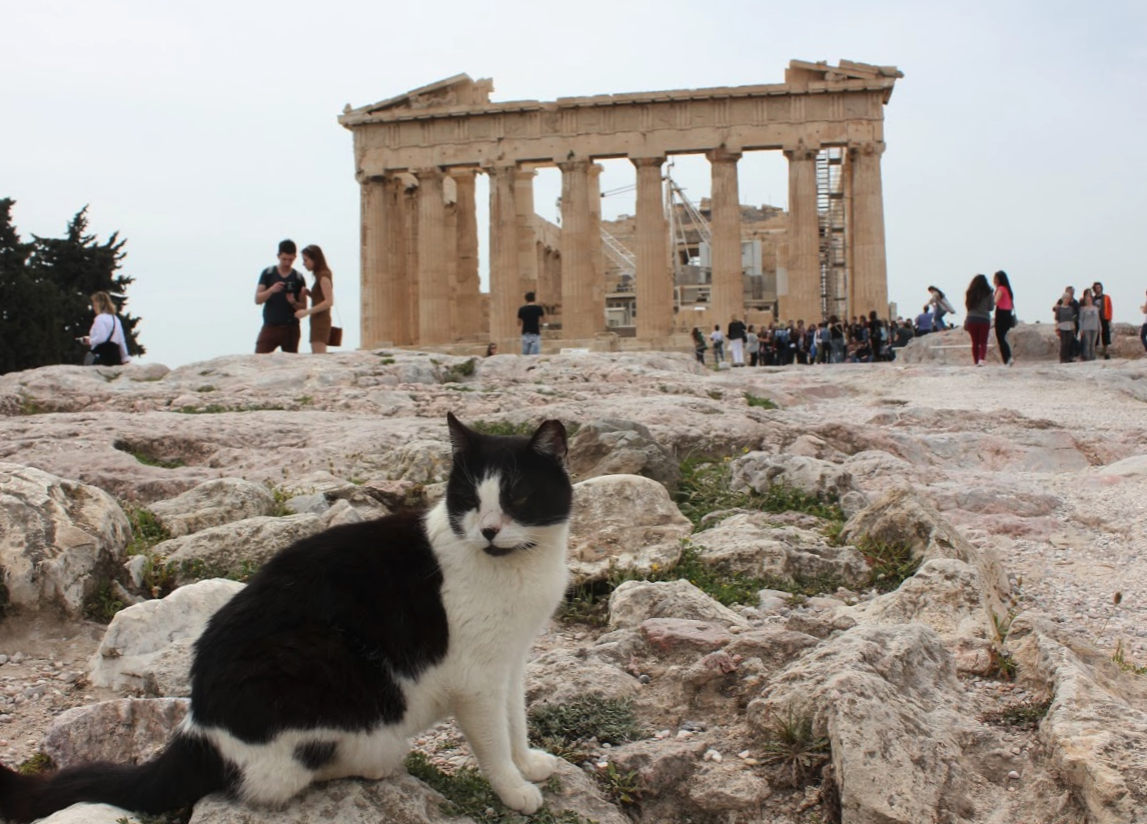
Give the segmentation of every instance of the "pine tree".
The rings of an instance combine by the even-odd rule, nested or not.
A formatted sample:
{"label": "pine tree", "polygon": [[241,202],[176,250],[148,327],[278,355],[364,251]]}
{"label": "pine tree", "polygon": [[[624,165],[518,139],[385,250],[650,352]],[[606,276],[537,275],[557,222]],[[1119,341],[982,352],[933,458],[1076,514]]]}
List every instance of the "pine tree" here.
{"label": "pine tree", "polygon": [[81,363],[86,350],[74,338],[88,334],[93,319],[89,297],[100,290],[109,293],[119,313],[129,353],[133,355],[143,354],[145,350],[136,340],[135,331],[139,319],[123,312],[127,301],[126,290],[135,279],[118,272],[125,254],[123,248],[126,242],[114,233],[106,243],[100,244],[93,235],[87,234],[87,207],[78,212],[68,225],[65,238],[34,237],[31,243],[23,243],[11,222],[12,199],[0,200],[0,310],[3,314],[5,335],[0,336],[0,373],[53,364]]}

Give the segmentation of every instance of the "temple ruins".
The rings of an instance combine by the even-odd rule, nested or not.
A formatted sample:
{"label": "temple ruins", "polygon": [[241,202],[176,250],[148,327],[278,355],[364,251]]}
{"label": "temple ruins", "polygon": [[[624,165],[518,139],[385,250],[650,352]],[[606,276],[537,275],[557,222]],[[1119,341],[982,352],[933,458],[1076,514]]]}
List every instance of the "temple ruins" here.
{"label": "temple ruins", "polygon": [[[459,75],[374,104],[344,111],[338,121],[353,132],[357,180],[361,187],[361,346],[430,346],[497,341],[516,352],[517,310],[526,291],[537,291],[551,323],[545,337],[570,347],[615,348],[623,328],[635,347],[668,346],[694,326],[709,328],[737,317],[753,322],[797,318],[815,321],[830,314],[888,313],[881,170],[884,108],[901,73],[896,68],[843,61],[837,66],[793,60],[780,84],[560,98],[552,102],[526,101],[491,102],[492,81]],[[744,226],[736,165],[746,151],[783,151],[789,168],[788,215],[756,239]],[[678,212],[666,196],[666,161],[681,154],[705,154],[711,166],[712,189],[689,251],[683,252],[670,233]],[[598,159],[629,158],[636,174],[636,213],[624,244],[602,228]],[[561,169],[560,228],[535,214],[533,179],[543,166]],[[489,178],[489,291],[481,292],[474,184],[479,173]],[[771,243],[769,271],[755,258],[763,242]],[[607,284],[608,260],[617,261]]]}

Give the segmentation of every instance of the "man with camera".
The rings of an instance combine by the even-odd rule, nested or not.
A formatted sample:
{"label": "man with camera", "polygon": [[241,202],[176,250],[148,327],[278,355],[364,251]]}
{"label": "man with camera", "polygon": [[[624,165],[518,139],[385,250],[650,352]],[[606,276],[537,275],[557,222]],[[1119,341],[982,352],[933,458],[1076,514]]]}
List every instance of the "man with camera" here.
{"label": "man with camera", "polygon": [[263,306],[263,325],[258,336],[255,350],[257,354],[271,353],[278,347],[284,352],[297,353],[300,337],[300,324],[295,315],[296,309],[305,305],[305,281],[293,267],[298,249],[292,240],[286,239],[279,244],[277,266],[268,267],[260,274],[254,303]]}

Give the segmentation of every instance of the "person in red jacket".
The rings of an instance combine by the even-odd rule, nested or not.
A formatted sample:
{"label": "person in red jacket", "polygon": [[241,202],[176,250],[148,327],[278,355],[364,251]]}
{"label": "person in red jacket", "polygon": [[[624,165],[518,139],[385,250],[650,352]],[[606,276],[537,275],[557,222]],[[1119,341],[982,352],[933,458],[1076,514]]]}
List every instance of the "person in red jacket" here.
{"label": "person in red jacket", "polygon": [[1109,296],[1104,293],[1102,283],[1096,282],[1092,286],[1093,302],[1099,309],[1101,328],[1100,332],[1101,337],[1103,359],[1111,359],[1108,351],[1111,341],[1112,302]]}

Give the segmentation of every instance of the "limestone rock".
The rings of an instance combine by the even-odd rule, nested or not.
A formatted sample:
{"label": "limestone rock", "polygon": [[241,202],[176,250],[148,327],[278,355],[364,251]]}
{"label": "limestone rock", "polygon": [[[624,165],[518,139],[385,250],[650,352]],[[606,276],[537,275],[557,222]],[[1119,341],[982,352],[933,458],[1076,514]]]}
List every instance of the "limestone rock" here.
{"label": "limestone rock", "polygon": [[850,471],[839,465],[815,458],[798,455],[776,455],[763,452],[752,452],[733,461],[731,467],[730,487],[735,491],[751,489],[759,493],[765,493],[770,486],[779,485],[790,487],[825,500],[840,500],[850,493],[859,491],[854,482]]}
{"label": "limestone rock", "polygon": [[926,561],[936,558],[953,558],[975,566],[986,589],[990,608],[1002,615],[1006,614],[1000,600],[1009,593],[1010,587],[1001,563],[994,550],[976,548],[954,529],[932,506],[909,487],[900,485],[888,491],[869,507],[850,518],[841,532],[840,541],[852,545],[865,538],[889,544],[905,544],[910,547],[913,557]]}
{"label": "limestone rock", "polygon": [[717,814],[745,810],[757,810],[771,795],[771,789],[766,780],[758,776],[740,763],[723,762],[719,763],[704,763],[687,784],[688,799],[695,806],[706,813]]}
{"label": "limestone rock", "polygon": [[722,520],[714,527],[695,534],[690,541],[699,550],[701,562],[736,573],[757,578],[772,578],[792,582],[826,579],[837,581],[846,586],[861,586],[868,580],[870,573],[865,558],[852,546],[832,546],[822,534],[812,530],[774,525],[771,514],[759,512],[737,513]]}
{"label": "limestone rock", "polygon": [[[162,600],[149,600],[122,610],[115,615],[90,665],[92,682],[97,685],[119,689],[163,691],[169,695],[188,695],[192,645],[202,632],[211,616],[245,586],[231,580],[213,579],[179,588]],[[154,674],[159,666],[165,674],[160,678]]]}
{"label": "limestone rock", "polygon": [[578,698],[594,695],[612,699],[631,698],[640,691],[640,684],[636,678],[617,667],[601,660],[588,659],[584,654],[569,650],[558,649],[542,654],[528,664],[526,676],[526,696],[528,705],[566,703]]}
{"label": "limestone rock", "polygon": [[273,493],[266,486],[237,478],[223,478],[201,484],[171,499],[155,502],[148,507],[162,526],[167,527],[172,539],[211,528],[257,516],[270,516],[275,512],[276,504]]}
{"label": "limestone rock", "polygon": [[1147,686],[1140,677],[1121,672],[1107,654],[1062,629],[1042,615],[1028,612],[1014,618],[1007,641],[1021,676],[1036,692],[1054,700],[1040,726],[1041,739],[1047,744],[1053,765],[1082,803],[1092,823],[1147,822]]}
{"label": "limestone rock", "polygon": [[702,756],[709,745],[701,739],[681,740],[648,740],[629,743],[610,749],[609,761],[617,772],[623,775],[635,772],[637,781],[643,789],[643,819],[650,821],[679,821],[683,819],[681,805],[683,788],[687,787],[702,764]]}
{"label": "limestone rock", "polygon": [[811,716],[816,730],[830,739],[833,765],[839,785],[844,821],[907,824],[940,820],[940,809],[949,810],[949,822],[981,821],[969,798],[968,776],[962,766],[962,702],[953,662],[933,630],[918,623],[900,626],[863,625],[830,639],[789,667],[768,689],[764,697],[749,703],[747,721],[765,735],[777,718]]}
{"label": "limestone rock", "polygon": [[632,570],[647,573],[652,569],[671,567],[681,556],[681,539],[691,534],[692,524],[680,513],[664,486],[650,479],[634,475],[608,475],[575,484],[569,550],[572,583],[577,584],[605,580],[613,570]]}
{"label": "limestone rock", "polygon": [[445,814],[446,800],[426,785],[404,772],[379,781],[339,780],[310,786],[279,810],[251,807],[221,794],[213,794],[200,800],[194,808],[190,824],[313,824],[320,821],[331,821],[340,824],[378,824],[385,821],[401,824],[473,824],[470,819]]}
{"label": "limestone rock", "polygon": [[558,759],[555,775],[557,788],[551,788],[549,781],[543,788],[545,807],[557,817],[568,811],[579,816],[581,821],[593,821],[599,824],[631,824],[631,820],[604,796],[599,784],[586,772],[563,759]]}
{"label": "limestone rock", "polygon": [[60,478],[30,467],[0,462],[0,580],[7,589],[7,602],[14,610],[33,612],[46,609],[59,609],[72,616],[80,616],[87,597],[94,591],[100,580],[112,579],[122,561],[130,530],[126,516],[112,497],[100,489]]}
{"label": "limestone rock", "polygon": [[694,655],[697,651],[710,652],[726,645],[734,638],[723,626],[709,622],[679,618],[662,617],[646,619],[640,626],[640,630],[649,647],[664,654],[670,654],[683,651]]}
{"label": "limestone rock", "polygon": [[612,628],[636,628],[650,618],[677,618],[722,624],[726,626],[744,625],[745,621],[739,614],[717,602],[688,581],[678,580],[669,582],[626,581],[611,593],[609,605],[610,616],[609,623]]}
{"label": "limestone rock", "polygon": [[140,824],[140,819],[130,812],[107,804],[94,804],[78,803],[57,812],[45,818],[38,819],[36,824],[126,824]]}
{"label": "limestone rock", "polygon": [[[843,607],[841,611],[862,623],[898,624],[917,622],[925,624],[934,629],[955,657],[957,670],[984,675],[994,667],[992,648],[995,637],[991,608],[978,572],[973,566],[958,560],[937,558],[927,562],[896,590],[854,607]],[[1004,620],[1005,614],[998,614],[998,620]]]}
{"label": "limestone rock", "polygon": [[570,469],[574,477],[584,480],[600,476],[621,474],[638,475],[657,481],[670,490],[675,489],[680,479],[680,469],[671,452],[657,442],[648,427],[632,421],[607,418],[582,425],[569,443]]}
{"label": "limestone rock", "polygon": [[162,558],[163,562],[176,565],[177,579],[182,583],[198,580],[205,572],[209,575],[233,574],[256,569],[281,550],[301,539],[315,535],[324,530],[323,519],[311,513],[281,517],[260,516],[204,530],[191,535],[162,542],[153,548],[154,553]]}
{"label": "limestone rock", "polygon": [[92,761],[139,764],[149,760],[163,749],[191,707],[188,699],[179,698],[139,699],[125,698],[67,710],[55,719],[44,741],[42,749],[59,768]]}

